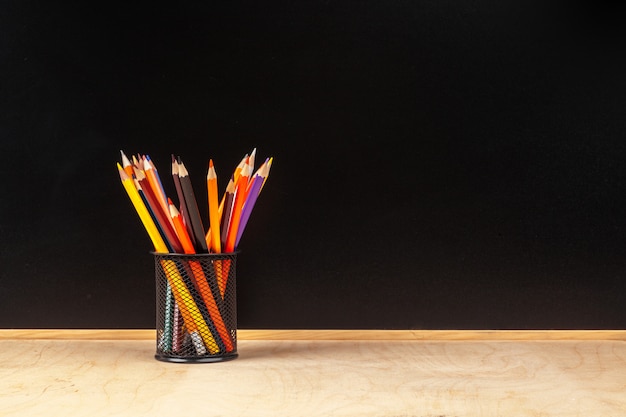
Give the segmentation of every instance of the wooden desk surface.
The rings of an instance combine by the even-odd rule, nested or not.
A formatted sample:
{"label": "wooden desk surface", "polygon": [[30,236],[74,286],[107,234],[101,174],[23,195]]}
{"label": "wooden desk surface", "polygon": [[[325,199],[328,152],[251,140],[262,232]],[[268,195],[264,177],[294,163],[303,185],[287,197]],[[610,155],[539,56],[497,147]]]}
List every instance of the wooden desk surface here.
{"label": "wooden desk surface", "polygon": [[0,416],[188,416],[370,416],[374,417],[499,416],[626,416],[626,332],[581,332],[577,333],[541,332],[497,333],[465,332],[311,332],[239,331],[239,358],[230,362],[206,364],[175,364],[156,361],[153,357],[155,346],[154,331],[23,331],[1,330],[0,335]]}

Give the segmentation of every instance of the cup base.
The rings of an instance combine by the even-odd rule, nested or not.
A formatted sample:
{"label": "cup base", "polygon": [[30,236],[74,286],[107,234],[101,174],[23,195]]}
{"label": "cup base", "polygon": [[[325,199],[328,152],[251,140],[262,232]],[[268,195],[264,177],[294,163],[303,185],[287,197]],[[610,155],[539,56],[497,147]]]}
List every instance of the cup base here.
{"label": "cup base", "polygon": [[233,360],[238,357],[238,353],[234,353],[225,355],[218,356],[196,357],[179,357],[166,355],[157,353],[154,357],[158,360],[163,362],[180,363],[208,363],[223,362]]}

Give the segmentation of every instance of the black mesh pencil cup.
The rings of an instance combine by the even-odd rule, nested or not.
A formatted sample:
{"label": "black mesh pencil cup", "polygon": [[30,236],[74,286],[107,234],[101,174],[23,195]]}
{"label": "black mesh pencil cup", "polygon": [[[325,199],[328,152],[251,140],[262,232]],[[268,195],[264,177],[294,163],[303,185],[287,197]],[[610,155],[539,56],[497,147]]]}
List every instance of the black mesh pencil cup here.
{"label": "black mesh pencil cup", "polygon": [[162,361],[173,362],[216,362],[237,358],[236,281],[236,253],[224,254],[199,254],[191,255],[154,253],[156,284],[156,318],[157,342],[155,358]]}

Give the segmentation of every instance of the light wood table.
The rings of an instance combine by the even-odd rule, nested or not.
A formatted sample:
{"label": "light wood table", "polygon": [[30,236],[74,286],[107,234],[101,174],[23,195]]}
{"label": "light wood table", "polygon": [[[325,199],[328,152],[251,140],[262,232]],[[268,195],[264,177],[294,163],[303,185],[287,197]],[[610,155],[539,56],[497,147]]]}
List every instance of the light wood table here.
{"label": "light wood table", "polygon": [[239,330],[238,357],[235,361],[205,364],[175,364],[154,360],[155,332],[143,330],[0,330],[0,416],[193,416],[269,416],[449,417],[457,416],[626,416],[626,331],[553,332],[303,331]]}

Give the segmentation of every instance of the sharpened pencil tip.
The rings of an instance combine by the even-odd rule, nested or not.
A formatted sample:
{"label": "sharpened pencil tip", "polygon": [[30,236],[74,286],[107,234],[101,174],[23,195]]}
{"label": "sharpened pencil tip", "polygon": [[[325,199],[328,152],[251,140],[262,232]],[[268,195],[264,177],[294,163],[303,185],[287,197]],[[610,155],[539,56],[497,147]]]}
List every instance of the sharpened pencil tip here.
{"label": "sharpened pencil tip", "polygon": [[130,161],[123,151],[124,150],[120,150],[121,157],[123,166],[127,166],[131,165],[130,162]]}

